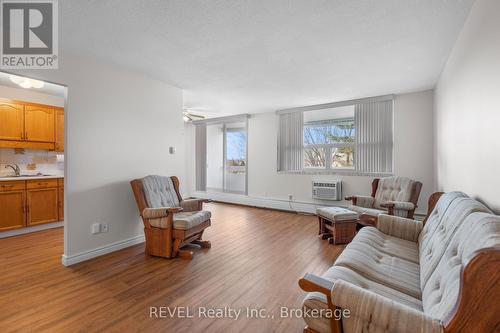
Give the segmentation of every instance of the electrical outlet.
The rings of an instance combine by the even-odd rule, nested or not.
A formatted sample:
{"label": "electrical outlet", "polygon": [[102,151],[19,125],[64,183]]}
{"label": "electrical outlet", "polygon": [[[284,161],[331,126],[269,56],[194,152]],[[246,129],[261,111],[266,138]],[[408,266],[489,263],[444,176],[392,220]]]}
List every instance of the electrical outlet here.
{"label": "electrical outlet", "polygon": [[292,194],[288,194],[288,198],[290,202],[291,201],[293,200],[293,195]]}
{"label": "electrical outlet", "polygon": [[101,232],[105,233],[109,231],[109,227],[108,224],[102,224],[101,227]]}
{"label": "electrical outlet", "polygon": [[91,229],[91,233],[93,234],[97,234],[101,232],[101,227],[100,223],[94,223],[93,225],[92,223]]}

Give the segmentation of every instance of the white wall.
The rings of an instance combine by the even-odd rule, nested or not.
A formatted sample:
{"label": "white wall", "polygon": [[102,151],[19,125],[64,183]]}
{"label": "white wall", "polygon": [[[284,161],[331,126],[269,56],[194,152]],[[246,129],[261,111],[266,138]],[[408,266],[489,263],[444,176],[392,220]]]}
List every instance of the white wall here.
{"label": "white wall", "polygon": [[[329,203],[312,200],[311,182],[314,179],[339,179],[343,181],[343,196],[354,194],[370,194],[372,177],[331,175],[281,174],[277,173],[277,117],[275,113],[252,114],[249,120],[248,167],[248,193],[250,198],[288,200],[288,194],[292,194],[295,202],[312,203]],[[424,184],[422,193],[420,197],[418,212],[425,213],[427,208],[426,202],[430,194],[435,190],[433,170],[433,91],[425,91],[416,93],[399,95],[395,97],[395,135],[394,142],[395,174],[402,176],[407,176],[420,181]],[[194,161],[192,142],[191,137],[187,148],[191,157],[188,161],[189,173],[194,176],[192,165]],[[294,204],[293,209],[299,209],[300,204]],[[190,128],[189,135],[193,135],[194,131]],[[190,186],[190,190],[194,192],[194,188]],[[343,206],[348,202],[341,202]]]}
{"label": "white wall", "polygon": [[498,16],[500,12],[500,0],[477,0],[473,6],[469,16],[459,36],[437,85],[435,99],[436,125],[436,171],[438,188],[443,191],[460,190],[484,202],[497,212],[500,212],[500,154],[500,20]]}
{"label": "white wall", "polygon": [[[32,77],[68,85],[68,96],[66,109],[66,205],[65,254],[69,259],[85,252],[112,244],[140,238],[144,234],[129,182],[132,179],[150,174],[177,175],[185,179],[184,130],[182,115],[182,90],[152,79],[94,61],[82,59],[73,55],[62,54],[59,70],[40,70],[31,72]],[[91,223],[109,223],[109,232],[95,235],[90,234]],[[167,153],[169,145],[179,148],[174,156]]]}

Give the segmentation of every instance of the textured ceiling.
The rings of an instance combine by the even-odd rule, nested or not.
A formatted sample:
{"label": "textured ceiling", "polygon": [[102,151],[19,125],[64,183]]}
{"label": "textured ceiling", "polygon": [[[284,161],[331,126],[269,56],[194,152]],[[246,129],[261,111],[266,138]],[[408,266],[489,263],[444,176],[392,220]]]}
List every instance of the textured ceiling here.
{"label": "textured ceiling", "polygon": [[224,114],[265,112],[285,108],[391,93],[398,93],[428,89],[434,86],[474,0],[259,0],[235,1],[205,0],[149,1],[129,0],[65,0],[60,2],[60,26],[61,48],[66,51],[96,58],[149,75],[184,89],[184,108]]}

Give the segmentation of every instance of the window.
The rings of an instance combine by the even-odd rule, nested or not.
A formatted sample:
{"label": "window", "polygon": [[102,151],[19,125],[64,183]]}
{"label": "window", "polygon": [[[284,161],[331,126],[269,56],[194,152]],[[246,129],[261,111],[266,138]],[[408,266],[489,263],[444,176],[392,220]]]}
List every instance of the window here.
{"label": "window", "polygon": [[313,116],[308,114],[304,115],[305,119],[303,128],[304,152],[304,168],[341,169],[354,169],[355,132],[354,123],[354,118],[334,118],[330,111],[322,115],[332,119],[309,121],[305,120]]}
{"label": "window", "polygon": [[347,172],[357,174],[375,174],[379,175],[392,173],[393,150],[393,109],[392,96],[381,96],[381,97],[348,102],[336,103],[279,111],[278,160],[278,171],[302,171]]}

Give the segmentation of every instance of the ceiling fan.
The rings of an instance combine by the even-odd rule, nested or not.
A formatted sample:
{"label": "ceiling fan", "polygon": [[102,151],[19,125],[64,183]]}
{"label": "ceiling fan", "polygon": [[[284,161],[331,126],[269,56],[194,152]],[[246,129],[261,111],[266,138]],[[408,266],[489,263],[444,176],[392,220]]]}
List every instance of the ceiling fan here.
{"label": "ceiling fan", "polygon": [[183,117],[184,121],[188,122],[189,121],[200,120],[205,119],[205,116],[193,113],[187,110],[186,110],[184,111],[183,112]]}

